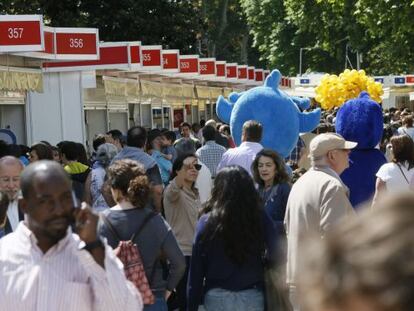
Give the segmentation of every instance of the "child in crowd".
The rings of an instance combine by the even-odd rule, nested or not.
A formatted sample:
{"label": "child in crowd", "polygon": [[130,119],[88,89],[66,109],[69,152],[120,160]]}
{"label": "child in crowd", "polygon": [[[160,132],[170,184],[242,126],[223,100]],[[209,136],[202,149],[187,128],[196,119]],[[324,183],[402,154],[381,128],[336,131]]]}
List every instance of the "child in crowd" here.
{"label": "child in crowd", "polygon": [[146,150],[157,163],[160,173],[164,185],[168,185],[170,179],[170,175],[172,171],[172,163],[165,157],[169,156],[162,153],[162,144],[161,131],[158,129],[153,129],[148,132],[148,134]]}
{"label": "child in crowd", "polygon": [[166,130],[168,131],[163,131],[161,134],[162,154],[165,158],[174,163],[177,157],[177,152],[174,146],[173,145],[176,139],[176,134],[172,131]]}

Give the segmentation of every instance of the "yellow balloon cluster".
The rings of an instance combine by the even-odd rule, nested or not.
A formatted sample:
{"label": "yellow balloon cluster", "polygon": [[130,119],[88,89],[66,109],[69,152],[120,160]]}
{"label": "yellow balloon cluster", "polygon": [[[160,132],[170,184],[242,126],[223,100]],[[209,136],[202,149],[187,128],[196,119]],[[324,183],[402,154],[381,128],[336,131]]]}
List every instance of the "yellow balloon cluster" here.
{"label": "yellow balloon cluster", "polygon": [[349,100],[355,98],[357,98],[362,91],[367,91],[372,99],[377,102],[381,102],[380,96],[383,95],[383,91],[381,83],[375,82],[373,78],[367,76],[364,70],[351,70],[347,69],[338,76],[326,74],[322,79],[320,83],[315,90],[316,93],[315,100],[320,103],[322,108],[326,109],[330,109],[335,107],[339,107]]}

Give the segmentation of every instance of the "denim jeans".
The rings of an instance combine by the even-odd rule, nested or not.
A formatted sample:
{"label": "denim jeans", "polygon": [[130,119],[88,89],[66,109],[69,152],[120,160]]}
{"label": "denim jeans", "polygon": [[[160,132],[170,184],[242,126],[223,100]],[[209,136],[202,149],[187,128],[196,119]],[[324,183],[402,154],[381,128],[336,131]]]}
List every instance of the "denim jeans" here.
{"label": "denim jeans", "polygon": [[208,291],[205,296],[204,301],[204,307],[206,311],[264,311],[264,297],[263,292],[257,289],[251,289],[235,292],[217,288],[215,288]]}
{"label": "denim jeans", "polygon": [[146,305],[143,310],[144,311],[167,311],[168,309],[167,304],[165,300],[165,299],[160,297],[155,299],[155,303],[151,305]]}

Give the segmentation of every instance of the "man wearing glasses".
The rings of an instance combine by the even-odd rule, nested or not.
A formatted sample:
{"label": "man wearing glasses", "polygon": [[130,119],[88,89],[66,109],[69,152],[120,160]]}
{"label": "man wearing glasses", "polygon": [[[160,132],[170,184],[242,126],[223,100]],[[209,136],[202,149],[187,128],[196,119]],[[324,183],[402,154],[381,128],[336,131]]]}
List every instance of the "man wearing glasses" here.
{"label": "man wearing glasses", "polygon": [[20,176],[24,168],[20,160],[12,156],[7,156],[0,158],[0,192],[8,198],[8,204],[3,204],[0,208],[0,238],[5,235],[10,233],[16,229],[20,221],[24,218],[23,214],[18,207],[18,198],[20,190]]}

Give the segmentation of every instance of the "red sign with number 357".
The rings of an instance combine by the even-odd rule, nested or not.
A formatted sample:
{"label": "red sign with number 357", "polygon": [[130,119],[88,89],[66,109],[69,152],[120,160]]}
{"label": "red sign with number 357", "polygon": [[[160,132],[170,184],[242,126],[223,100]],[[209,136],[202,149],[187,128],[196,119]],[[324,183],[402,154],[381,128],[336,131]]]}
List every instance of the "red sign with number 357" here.
{"label": "red sign with number 357", "polygon": [[38,21],[0,21],[0,45],[8,46],[19,45],[41,45],[42,41],[41,39],[40,22]]}

